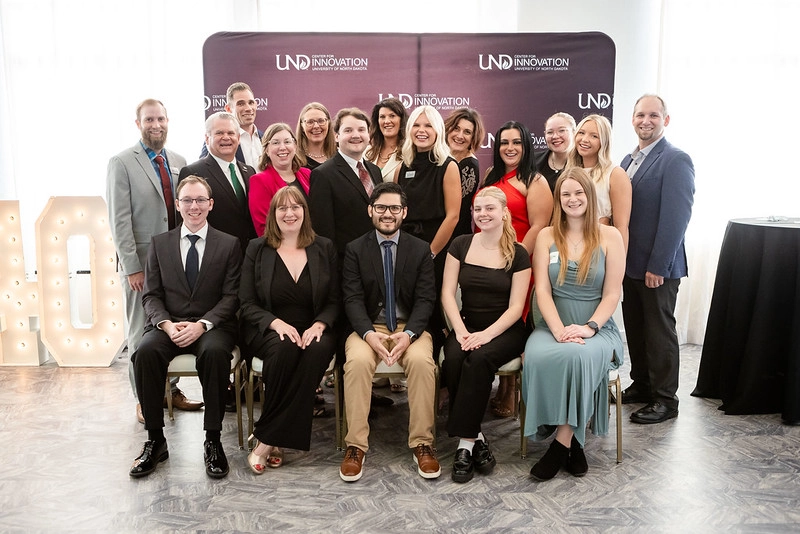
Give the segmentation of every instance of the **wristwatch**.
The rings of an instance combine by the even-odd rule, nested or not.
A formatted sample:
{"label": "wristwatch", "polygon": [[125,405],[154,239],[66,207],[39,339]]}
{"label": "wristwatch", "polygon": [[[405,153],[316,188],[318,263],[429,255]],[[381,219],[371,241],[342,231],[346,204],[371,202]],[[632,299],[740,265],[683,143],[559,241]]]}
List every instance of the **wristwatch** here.
{"label": "wristwatch", "polygon": [[592,329],[593,329],[595,334],[598,334],[600,330],[600,329],[595,321],[590,321],[585,324]]}

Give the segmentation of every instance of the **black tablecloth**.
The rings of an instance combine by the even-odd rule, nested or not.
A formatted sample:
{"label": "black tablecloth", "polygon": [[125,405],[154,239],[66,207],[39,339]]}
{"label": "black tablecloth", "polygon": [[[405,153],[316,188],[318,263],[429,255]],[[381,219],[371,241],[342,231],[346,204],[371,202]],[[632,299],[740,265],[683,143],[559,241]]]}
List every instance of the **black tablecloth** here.
{"label": "black tablecloth", "polygon": [[800,423],[800,219],[792,218],[781,223],[762,219],[738,219],[729,221],[720,254],[696,387],[692,396],[722,399],[723,403],[720,409],[729,414],[781,413],[786,423]]}

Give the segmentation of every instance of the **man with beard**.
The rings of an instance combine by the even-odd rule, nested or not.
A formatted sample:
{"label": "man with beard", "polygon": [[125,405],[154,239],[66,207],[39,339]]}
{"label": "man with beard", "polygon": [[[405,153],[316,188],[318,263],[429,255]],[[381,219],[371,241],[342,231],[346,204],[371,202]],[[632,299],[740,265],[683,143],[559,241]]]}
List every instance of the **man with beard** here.
{"label": "man with beard", "polygon": [[[167,111],[159,100],[147,99],[140,103],[136,110],[136,124],[142,134],[139,142],[110,159],[108,165],[106,194],[112,236],[117,253],[125,303],[128,355],[134,355],[144,331],[145,314],[140,300],[144,282],[144,267],[150,242],[152,237],[176,227],[178,218],[175,207],[174,187],[179,170],[186,165],[186,160],[178,154],[164,148],[168,131]],[[173,384],[173,406],[183,410],[199,410],[204,404],[200,402],[189,401]],[[130,382],[136,394],[132,362],[129,366]],[[137,419],[144,424],[140,405],[137,404]]]}
{"label": "man with beard", "polygon": [[[228,87],[226,92],[227,102],[224,110],[235,115],[239,123],[240,144],[236,152],[236,160],[256,168],[263,151],[262,142],[263,132],[257,129],[255,122],[258,107],[253,92],[248,84],[241,82],[235,82]],[[208,155],[207,145],[204,144],[200,156],[201,160]]]}

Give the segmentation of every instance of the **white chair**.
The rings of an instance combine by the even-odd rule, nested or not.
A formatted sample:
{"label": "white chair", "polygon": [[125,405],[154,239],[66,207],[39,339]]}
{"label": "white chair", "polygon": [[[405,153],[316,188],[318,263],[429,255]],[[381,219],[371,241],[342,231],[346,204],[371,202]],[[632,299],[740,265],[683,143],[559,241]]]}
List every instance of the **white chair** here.
{"label": "white chair", "polygon": [[[196,368],[196,355],[189,353],[176,356],[169,364],[165,388],[168,407],[168,413],[170,421],[174,421],[170,378],[175,377],[198,376]],[[241,357],[239,347],[235,346],[232,352],[231,367],[231,373],[234,379],[238,433],[239,448],[244,448],[243,430],[242,411],[240,394],[244,385],[242,378],[244,363]]]}

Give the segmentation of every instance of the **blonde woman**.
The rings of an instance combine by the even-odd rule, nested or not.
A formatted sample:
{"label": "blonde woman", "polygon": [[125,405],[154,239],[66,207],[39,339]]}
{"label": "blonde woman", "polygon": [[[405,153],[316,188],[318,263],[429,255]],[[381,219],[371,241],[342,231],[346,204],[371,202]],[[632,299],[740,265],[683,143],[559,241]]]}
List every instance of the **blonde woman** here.
{"label": "blonde woman", "polygon": [[336,152],[336,145],[333,131],[331,127],[331,115],[325,106],[318,102],[311,102],[303,107],[300,113],[296,130],[297,150],[305,162],[304,166],[312,170],[333,156]]}
{"label": "blonde woman", "polygon": [[536,158],[537,171],[545,177],[552,192],[559,176],[566,166],[569,153],[573,147],[576,128],[576,122],[570,114],[563,112],[557,112],[546,120],[544,134],[547,150],[537,153]]}

